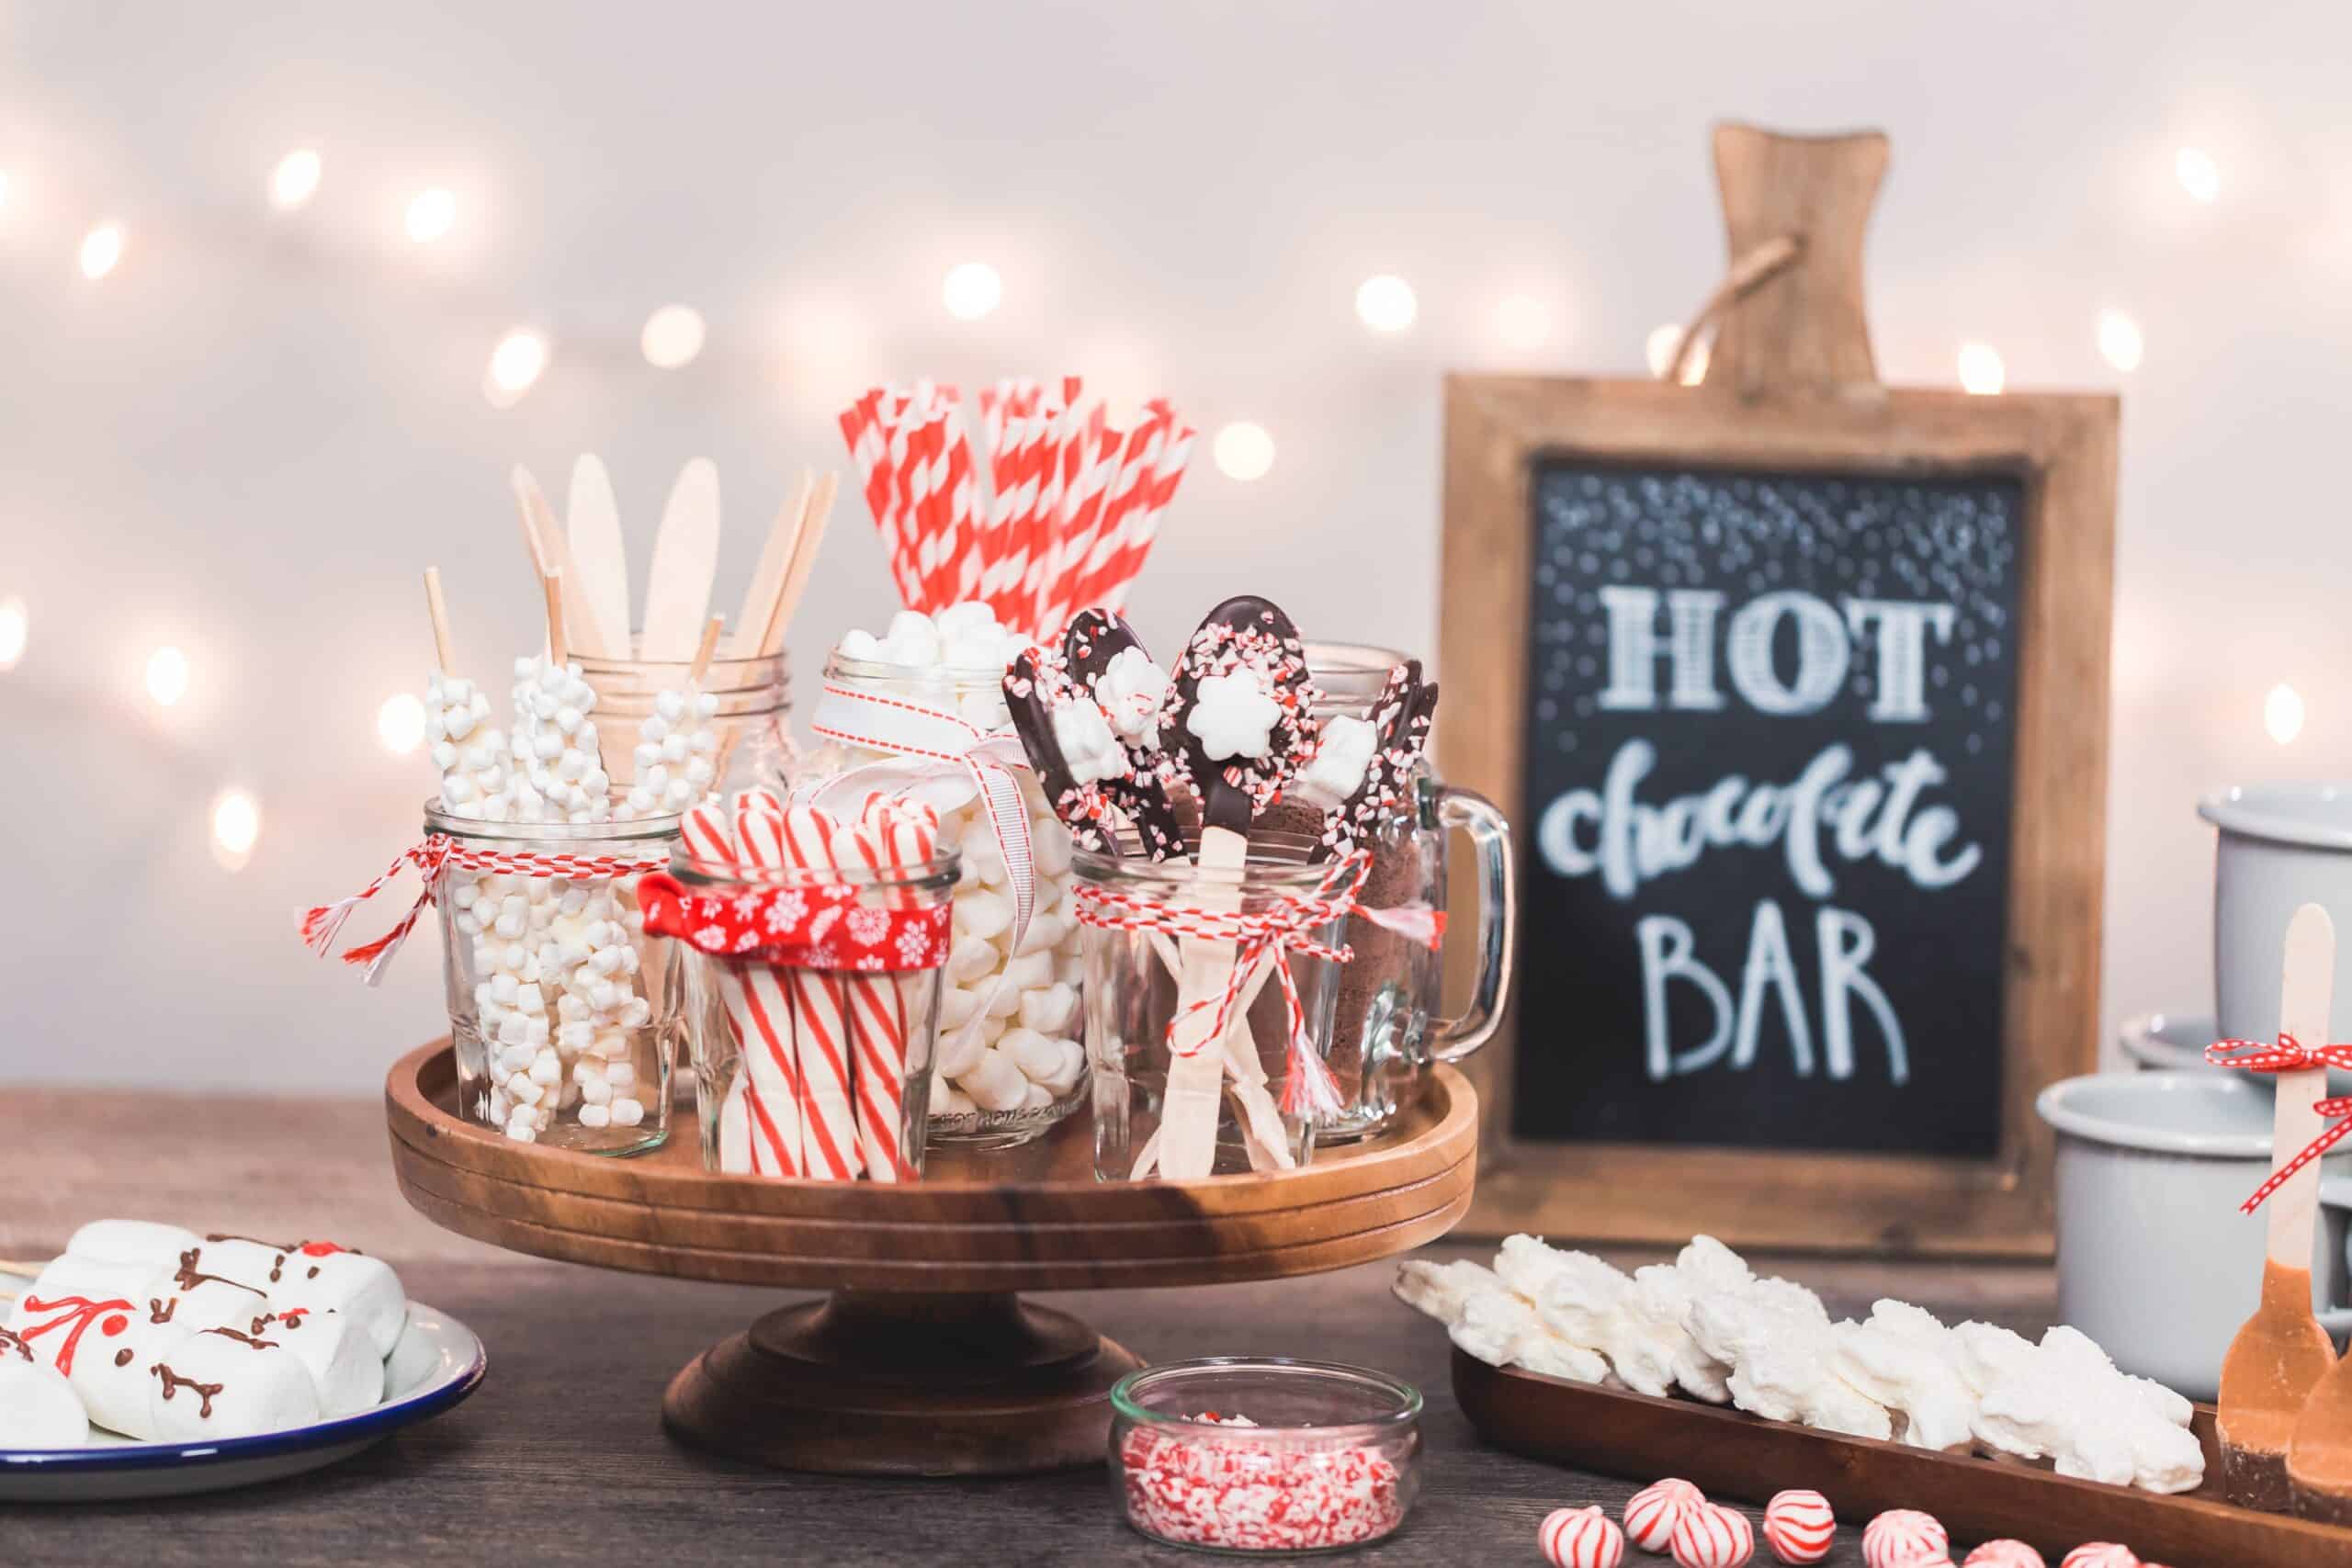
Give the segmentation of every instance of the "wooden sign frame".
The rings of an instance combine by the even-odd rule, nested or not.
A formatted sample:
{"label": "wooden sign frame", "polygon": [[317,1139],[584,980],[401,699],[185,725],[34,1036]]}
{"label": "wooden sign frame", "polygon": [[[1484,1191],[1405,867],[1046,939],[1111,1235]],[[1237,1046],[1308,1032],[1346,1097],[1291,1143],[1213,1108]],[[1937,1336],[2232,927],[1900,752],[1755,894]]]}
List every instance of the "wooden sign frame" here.
{"label": "wooden sign frame", "polygon": [[1660,1145],[1519,1142],[1511,1135],[1519,1020],[1467,1064],[1482,1100],[1481,1175],[1464,1232],[1679,1244],[1702,1230],[1734,1245],[1919,1254],[2046,1257],[2052,1251],[2052,1135],[2032,1111],[2041,1087],[2096,1066],[2113,538],[2120,405],[2112,394],[1972,394],[1878,386],[1860,304],[1860,228],[1886,156],[1883,137],[1795,139],[1730,126],[1716,135],[1735,261],[1783,235],[1797,239],[1798,262],[1764,282],[1726,318],[1705,383],[1454,375],[1447,379],[1441,671],[1448,693],[1478,693],[1478,702],[1447,705],[1436,740],[1445,777],[1488,794],[1518,825],[1522,870],[1532,851],[1522,781],[1534,468],[1548,459],[1878,476],[2016,475],[2024,485],[2018,649],[2000,1143],[1991,1160]]}

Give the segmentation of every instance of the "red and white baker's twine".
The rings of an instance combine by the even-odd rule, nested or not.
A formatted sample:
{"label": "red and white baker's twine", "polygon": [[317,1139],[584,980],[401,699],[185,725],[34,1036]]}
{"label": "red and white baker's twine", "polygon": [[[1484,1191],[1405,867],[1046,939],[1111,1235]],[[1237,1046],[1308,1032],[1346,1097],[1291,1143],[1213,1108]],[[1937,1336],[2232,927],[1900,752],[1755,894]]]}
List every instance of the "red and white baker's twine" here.
{"label": "red and white baker's twine", "polygon": [[302,944],[324,956],[352,912],[391,883],[405,866],[415,865],[424,881],[423,890],[401,919],[385,936],[343,952],[343,962],[364,965],[367,984],[375,984],[425,908],[435,901],[437,883],[446,869],[533,877],[598,881],[656,871],[667,864],[665,859],[493,851],[465,845],[449,835],[435,834],[403,851],[384,872],[356,894],[305,911],[299,925]]}
{"label": "red and white baker's twine", "polygon": [[[2209,1064],[2268,1074],[2319,1070],[2331,1066],[2352,1069],[2352,1045],[2338,1043],[2307,1047],[2283,1031],[2275,1044],[2245,1040],[2221,1040],[2209,1045],[2204,1054]],[[2300,1170],[2324,1156],[2352,1131],[2352,1096],[2321,1100],[2313,1109],[2324,1117],[2339,1119],[2267,1179],[2240,1208],[2249,1215]]]}
{"label": "red and white baker's twine", "polygon": [[[1187,1056],[1219,1044],[1247,981],[1261,963],[1271,963],[1283,999],[1289,1047],[1282,1110],[1286,1115],[1327,1116],[1340,1110],[1338,1083],[1306,1038],[1304,1010],[1291,968],[1293,952],[1340,964],[1352,961],[1352,949],[1318,942],[1309,933],[1355,915],[1437,948],[1442,918],[1424,906],[1374,910],[1355,902],[1370,869],[1370,855],[1360,852],[1332,863],[1312,894],[1277,893],[1259,910],[1227,911],[1170,904],[1135,892],[1080,881],[1074,893],[1075,917],[1082,924],[1107,930],[1152,932],[1235,946],[1237,958],[1217,998],[1196,1000],[1171,1017],[1166,1033],[1170,1049]],[[1205,1008],[1214,1010],[1209,1028],[1184,1044],[1178,1027],[1184,1018]]]}

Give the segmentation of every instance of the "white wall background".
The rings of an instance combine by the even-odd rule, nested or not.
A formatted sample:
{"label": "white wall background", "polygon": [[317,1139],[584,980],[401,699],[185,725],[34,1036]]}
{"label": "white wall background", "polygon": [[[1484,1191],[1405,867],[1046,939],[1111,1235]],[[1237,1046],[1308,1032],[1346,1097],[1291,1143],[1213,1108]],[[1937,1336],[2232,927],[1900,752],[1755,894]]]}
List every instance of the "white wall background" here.
{"label": "white wall background", "polygon": [[[718,460],[729,517],[718,601],[731,606],[789,476],[842,458],[830,412],[870,379],[1081,372],[1128,399],[1165,390],[1202,426],[1254,419],[1279,443],[1272,473],[1246,485],[1196,465],[1137,603],[1146,632],[1167,637],[1231,588],[1272,592],[1316,634],[1434,646],[1440,373],[1476,367],[1638,373],[1646,332],[1690,309],[1723,263],[1706,131],[1726,115],[1805,130],[1883,126],[1895,155],[1870,247],[1876,344],[1886,379],[1949,384],[1962,340],[1995,344],[2015,386],[2125,389],[2105,996],[2109,1013],[2204,1004],[2211,842],[2191,805],[2220,780],[2326,773],[2347,751],[2341,362],[2352,339],[2352,126],[2341,110],[2352,13],[2333,6],[1408,3],[1405,0],[841,5],[42,5],[0,7],[0,589],[30,607],[30,647],[0,683],[0,1078],[361,1089],[440,1023],[436,951],[428,932],[375,993],[296,946],[294,911],[357,886],[413,836],[430,765],[377,742],[377,705],[420,684],[431,656],[416,573],[439,563],[469,660],[486,671],[536,637],[534,600],[503,476],[521,459],[560,493],[574,453],[605,455],[641,572],[662,497],[686,457]],[[791,642],[797,660],[890,609],[878,546],[848,496]],[[494,412],[479,391],[491,344],[518,322],[552,335],[554,364],[519,408]],[[687,370],[654,371],[635,348],[643,317],[673,299],[707,314],[711,347]],[[209,802],[232,783],[261,799],[262,838],[242,872],[213,863]],[[1355,285],[1376,271],[1409,277],[1421,303],[1412,332],[1376,338],[1352,317]],[[975,257],[1002,272],[1003,307],[976,324],[941,310],[941,276]],[[299,214],[271,211],[265,181],[281,152],[320,147],[325,181]],[[428,250],[400,236],[408,196],[435,184],[460,198],[455,232]],[[1540,352],[1504,347],[1495,308],[1512,292],[1546,300],[1556,330]],[[2145,367],[2124,378],[2098,355],[2094,319],[2113,307],[2145,328]],[[166,713],[141,695],[143,661],[164,641],[189,652],[192,690]],[[79,236],[105,218],[126,226],[124,260],[97,284],[74,269]],[[2263,694],[2284,680],[2309,697],[2309,726],[2285,749],[2264,733]],[[2191,202],[2172,175],[2182,144],[2216,159],[2221,198]]]}

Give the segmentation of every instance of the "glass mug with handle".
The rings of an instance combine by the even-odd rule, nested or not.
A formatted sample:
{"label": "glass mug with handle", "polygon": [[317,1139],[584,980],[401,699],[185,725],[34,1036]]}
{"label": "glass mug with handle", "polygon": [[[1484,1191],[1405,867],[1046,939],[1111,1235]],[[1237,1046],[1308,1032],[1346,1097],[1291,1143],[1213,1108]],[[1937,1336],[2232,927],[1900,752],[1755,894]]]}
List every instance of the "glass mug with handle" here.
{"label": "glass mug with handle", "polygon": [[[1476,793],[1442,784],[1425,756],[1414,772],[1409,800],[1367,844],[1374,863],[1358,902],[1374,910],[1422,903],[1442,911],[1447,906],[1450,837],[1458,830],[1468,838],[1476,861],[1478,902],[1474,927],[1449,922],[1447,942],[1474,942],[1477,963],[1467,1008],[1456,1017],[1442,1014],[1443,954],[1358,916],[1349,921],[1345,938],[1355,957],[1340,970],[1328,1062],[1340,1087],[1344,1111],[1316,1133],[1318,1145],[1347,1142],[1377,1132],[1415,1096],[1431,1064],[1458,1062],[1483,1045],[1498,1029],[1510,982],[1516,918],[1516,877],[1509,822],[1498,809]],[[1309,641],[1306,649],[1311,675],[1322,696],[1315,710],[1319,718],[1343,714],[1369,719],[1392,669],[1408,656],[1378,647]],[[1302,803],[1278,803],[1262,819],[1268,828],[1313,837],[1320,829],[1320,815]]]}

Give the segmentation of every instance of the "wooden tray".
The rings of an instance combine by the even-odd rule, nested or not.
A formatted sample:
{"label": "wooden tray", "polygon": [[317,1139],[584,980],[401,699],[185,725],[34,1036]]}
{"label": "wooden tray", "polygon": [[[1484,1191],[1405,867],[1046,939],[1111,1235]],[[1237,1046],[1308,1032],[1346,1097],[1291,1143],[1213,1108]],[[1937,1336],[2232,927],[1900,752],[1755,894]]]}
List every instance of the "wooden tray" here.
{"label": "wooden tray", "polygon": [[2145,1559],[2188,1568],[2352,1568],[2352,1530],[2237,1507],[2222,1500],[2212,1408],[2199,1405],[2194,1427],[2205,1449],[2208,1483],[2196,1493],[2170,1495],[2067,1478],[2030,1464],[1958,1456],[1828,1433],[1701,1403],[1653,1397],[1489,1366],[1456,1349],[1452,1359],[1453,1388],[1466,1416],[1487,1441],[1514,1452],[1640,1481],[1679,1475],[1711,1494],[1761,1505],[1784,1487],[1809,1487],[1826,1494],[1842,1521],[1857,1526],[1885,1508],[1917,1508],[1937,1516],[1960,1546],[2006,1537],[2027,1540],[2055,1563],[2067,1550],[2090,1540],[2122,1541]]}
{"label": "wooden tray", "polygon": [[1009,1473],[1102,1461],[1108,1431],[1108,1387],[1139,1362],[1071,1315],[1020,1302],[1014,1292],[1221,1283],[1326,1271],[1405,1252],[1445,1235],[1468,1208],[1475,1177],[1477,1103],[1464,1077],[1440,1066],[1423,1100],[1382,1137],[1323,1156],[1305,1171],[1188,1182],[1099,1183],[1091,1178],[1091,1127],[1081,1113],[1027,1147],[983,1156],[937,1150],[920,1184],[776,1182],[704,1171],[690,1111],[679,1111],[665,1148],[617,1159],[518,1144],[457,1116],[455,1059],[445,1039],[403,1056],[388,1076],[386,1097],[395,1173],[404,1197],[424,1215],[462,1235],[534,1255],[648,1273],[832,1292],[827,1300],[783,1309],[703,1354],[671,1383],[664,1422],[686,1441],[788,1468],[884,1473]]}

